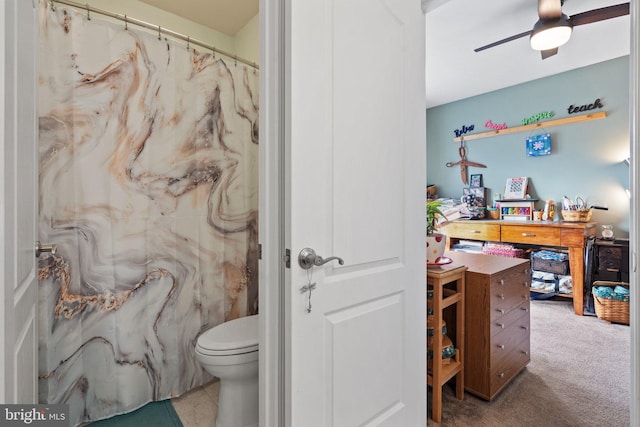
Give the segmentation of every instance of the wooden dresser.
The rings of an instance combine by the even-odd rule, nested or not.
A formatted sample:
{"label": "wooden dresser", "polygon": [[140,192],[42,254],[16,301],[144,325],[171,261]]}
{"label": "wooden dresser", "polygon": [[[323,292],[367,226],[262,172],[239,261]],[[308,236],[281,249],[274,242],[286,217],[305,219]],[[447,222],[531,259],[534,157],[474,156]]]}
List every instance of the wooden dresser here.
{"label": "wooden dresser", "polygon": [[467,265],[465,281],[465,389],[470,392],[486,400],[491,400],[530,362],[530,312],[529,297],[530,263],[528,259],[511,258],[458,252],[447,252],[446,256],[452,258],[456,264]]}

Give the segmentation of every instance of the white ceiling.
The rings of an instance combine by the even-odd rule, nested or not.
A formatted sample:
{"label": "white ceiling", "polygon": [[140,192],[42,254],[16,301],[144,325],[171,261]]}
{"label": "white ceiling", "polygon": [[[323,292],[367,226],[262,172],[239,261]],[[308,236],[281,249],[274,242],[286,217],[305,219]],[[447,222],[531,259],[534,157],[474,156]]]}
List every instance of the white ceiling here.
{"label": "white ceiling", "polygon": [[[435,106],[611,59],[630,54],[630,20],[628,16],[576,27],[568,43],[559,48],[559,53],[543,61],[538,51],[531,50],[527,36],[476,54],[473,49],[531,29],[537,20],[537,0],[423,0],[423,6],[431,6],[432,10],[426,14],[426,90],[428,107]],[[626,0],[566,0],[562,10],[567,16],[593,9],[622,3]]]}
{"label": "white ceiling", "polygon": [[[427,107],[435,106],[611,59],[629,54],[630,44],[630,21],[628,16],[576,27],[569,42],[559,48],[559,53],[543,61],[538,51],[531,50],[527,36],[476,54],[473,49],[521,32],[530,30],[537,20],[537,0],[421,0],[424,7],[429,10],[426,16],[426,79]],[[139,0],[230,35],[235,35],[259,10],[259,0]],[[569,16],[592,9],[621,3],[625,0],[566,0],[562,11]]]}
{"label": "white ceiling", "polygon": [[230,36],[234,36],[237,32],[245,26],[249,20],[257,14],[259,10],[259,0],[184,0],[180,1],[172,0],[139,0],[142,2],[156,7],[184,18],[224,33]]}

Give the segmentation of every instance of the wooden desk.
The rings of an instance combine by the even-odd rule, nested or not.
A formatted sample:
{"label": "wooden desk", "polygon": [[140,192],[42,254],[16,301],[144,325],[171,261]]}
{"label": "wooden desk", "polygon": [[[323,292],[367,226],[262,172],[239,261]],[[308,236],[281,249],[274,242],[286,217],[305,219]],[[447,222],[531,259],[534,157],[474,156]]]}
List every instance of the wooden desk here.
{"label": "wooden desk", "polygon": [[[442,415],[442,386],[454,377],[456,378],[456,397],[461,401],[464,397],[464,360],[465,354],[464,350],[465,342],[464,334],[465,292],[465,273],[467,268],[458,264],[452,264],[441,267],[427,269],[427,287],[433,289],[434,330],[433,361],[431,373],[427,372],[427,385],[432,386],[432,419],[440,424]],[[442,359],[442,350],[443,344],[442,331],[445,308],[456,306],[455,315],[455,323],[451,329],[455,330],[455,335],[452,340],[456,349],[455,360],[444,367]]]}
{"label": "wooden desk", "polygon": [[578,315],[583,315],[584,305],[584,258],[586,244],[590,236],[596,236],[597,223],[593,222],[510,221],[496,220],[459,220],[440,227],[442,232],[447,235],[447,249],[451,244],[451,239],[460,239],[494,241],[541,246],[547,246],[568,248],[570,267],[573,285],[573,298],[574,312]]}

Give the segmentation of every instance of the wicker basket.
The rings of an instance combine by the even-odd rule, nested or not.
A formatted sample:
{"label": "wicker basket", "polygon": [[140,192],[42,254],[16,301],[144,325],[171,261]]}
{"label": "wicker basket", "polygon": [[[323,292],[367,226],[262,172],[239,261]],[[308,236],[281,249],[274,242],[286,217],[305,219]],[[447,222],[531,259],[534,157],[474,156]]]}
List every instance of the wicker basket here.
{"label": "wicker basket", "polygon": [[[630,323],[630,303],[627,301],[622,301],[604,298],[593,295],[595,312],[598,318],[613,323],[619,323],[629,325]],[[592,287],[601,286],[605,286],[628,285],[625,283],[619,282],[597,281],[593,283]]]}
{"label": "wicker basket", "polygon": [[583,210],[562,210],[562,216],[565,221],[586,222],[590,220],[592,213],[591,209],[587,209]]}

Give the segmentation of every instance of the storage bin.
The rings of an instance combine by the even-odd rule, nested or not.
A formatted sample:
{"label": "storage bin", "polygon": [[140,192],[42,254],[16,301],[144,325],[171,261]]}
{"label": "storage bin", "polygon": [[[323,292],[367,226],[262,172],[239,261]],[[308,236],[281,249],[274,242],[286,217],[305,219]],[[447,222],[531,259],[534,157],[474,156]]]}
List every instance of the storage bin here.
{"label": "storage bin", "polygon": [[531,289],[535,291],[548,292],[552,292],[556,294],[563,294],[567,295],[573,293],[573,288],[572,277],[568,275],[560,275],[553,273],[532,270],[531,279]]}
{"label": "storage bin", "polygon": [[563,220],[567,221],[580,222],[587,222],[590,220],[592,213],[592,209],[585,209],[581,210],[562,210],[562,214]]}
{"label": "storage bin", "polygon": [[630,304],[628,300],[628,296],[622,300],[601,297],[597,295],[597,288],[604,286],[614,288],[617,286],[628,288],[628,283],[621,282],[595,281],[592,286],[592,291],[594,299],[594,306],[597,317],[603,320],[613,323],[620,323],[629,325]]}
{"label": "storage bin", "polygon": [[569,271],[569,259],[558,260],[554,259],[549,259],[540,257],[540,253],[544,251],[538,252],[533,252],[531,256],[531,266],[532,270],[547,272],[556,274],[561,275],[568,275]]}

